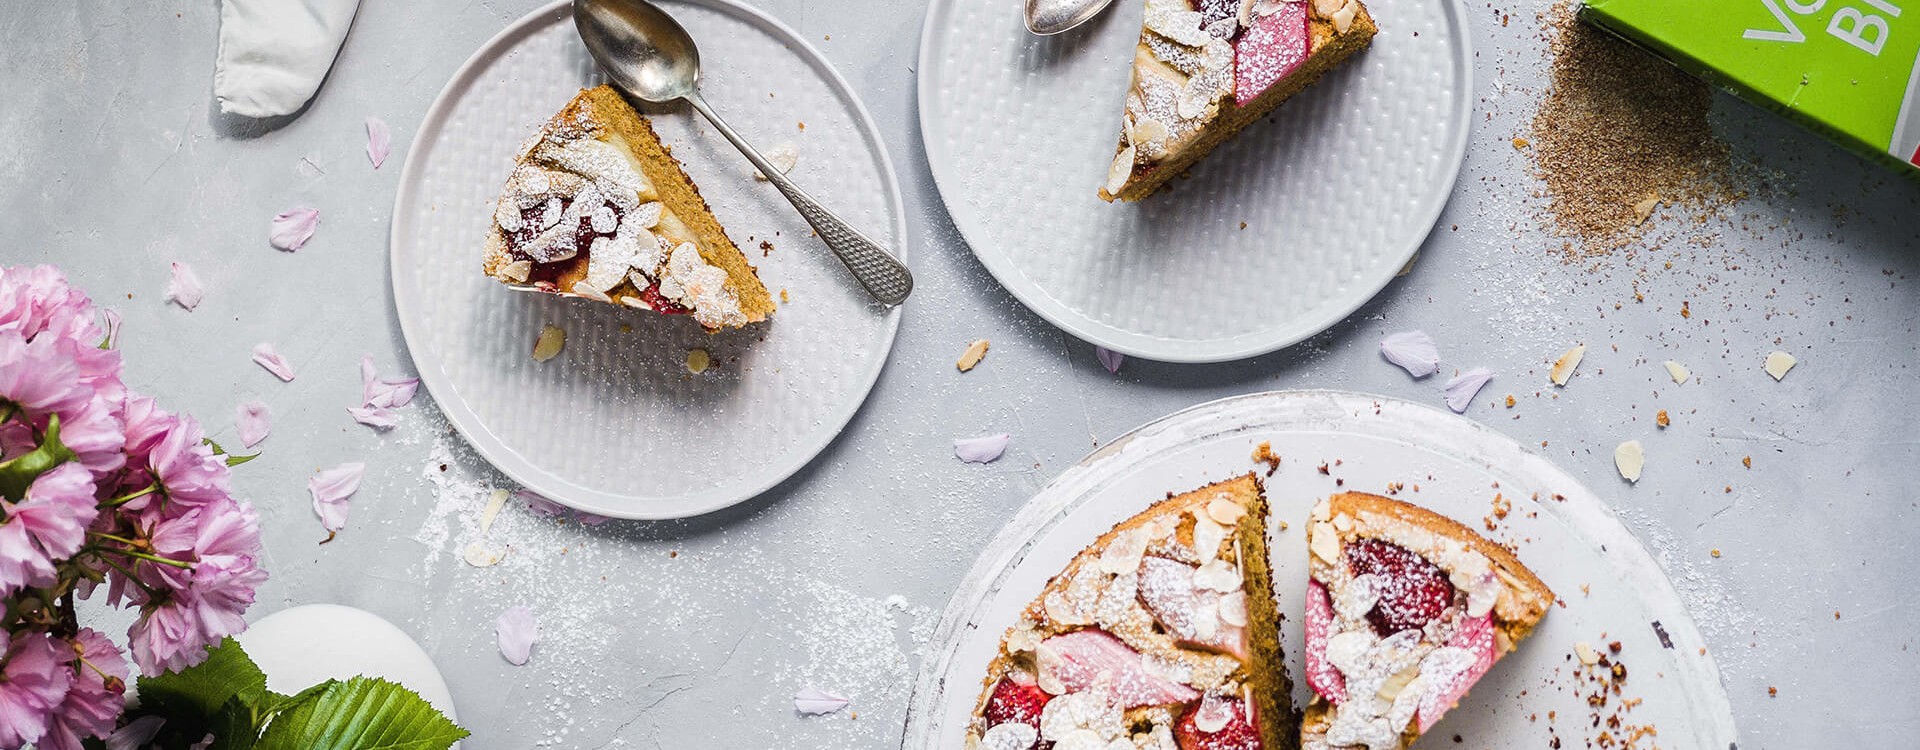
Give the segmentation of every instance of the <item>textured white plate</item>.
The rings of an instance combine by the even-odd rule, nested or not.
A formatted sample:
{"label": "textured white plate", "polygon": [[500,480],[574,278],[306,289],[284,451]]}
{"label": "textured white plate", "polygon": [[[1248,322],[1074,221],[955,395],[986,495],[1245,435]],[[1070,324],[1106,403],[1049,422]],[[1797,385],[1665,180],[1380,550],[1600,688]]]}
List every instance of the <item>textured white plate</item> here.
{"label": "textured white plate", "polygon": [[1086,27],[1055,37],[1035,37],[1023,29],[1020,0],[933,0],[921,38],[918,99],[921,129],[935,181],[956,225],[984,266],[1030,309],[1080,338],[1129,355],[1165,361],[1225,361],[1274,351],[1326,329],[1358,308],[1389,282],[1421,246],[1448,197],[1465,153],[1472,94],[1468,25],[1459,0],[1366,0],[1382,31],[1368,49],[1219,148],[1180,178],[1140,204],[1106,204],[1095,197],[1111,162],[1144,2],[1121,0]]}
{"label": "textured white plate", "polygon": [[[480,252],[492,205],[512,165],[513,149],[582,88],[600,80],[561,0],[528,15],[493,38],[456,73],[421,123],[402,175],[390,240],[393,283],[399,320],[418,372],[449,420],[481,454],[513,479],[560,502],[605,516],[658,519],[702,514],[749,498],[788,477],[817,455],[853,417],[883,367],[897,328],[899,312],[875,306],[770,184],[754,181],[749,163],[688,108],[652,109],[646,112],[777,299],[785,289],[792,296],[765,325],[710,336],[689,319],[510,290],[480,274]],[[843,79],[814,50],[778,21],[732,0],[682,0],[662,3],[702,46],[704,95],[734,126],[763,148],[792,141],[801,155],[791,177],[889,248],[904,249],[904,211],[890,162],[870,117]],[[557,359],[537,364],[528,356],[536,334],[549,323],[567,330],[566,347]],[[688,350],[711,351],[713,367],[697,377],[684,368]]]}
{"label": "textured white plate", "polygon": [[[1324,391],[1292,391],[1241,396],[1193,407],[1140,428],[1103,447],[1046,485],[987,546],[959,588],[936,628],[910,707],[904,747],[959,749],[989,661],[1017,614],[1070,559],[1109,527],[1165,496],[1258,469],[1250,454],[1264,441],[1283,459],[1280,471],[1264,480],[1274,522],[1269,529],[1289,673],[1302,675],[1300,613],[1304,611],[1304,521],[1315,501],[1343,488],[1384,494],[1390,482],[1407,484],[1397,495],[1482,530],[1496,492],[1513,503],[1491,538],[1515,545],[1520,558],[1553,588],[1565,606],[1555,607],[1519,651],[1506,657],[1433,729],[1427,747],[1448,746],[1440,737],[1463,736],[1467,747],[1528,748],[1593,746],[1592,710],[1584,699],[1593,689],[1574,676],[1573,644],[1621,642],[1627,682],[1602,716],[1611,716],[1626,698],[1646,701],[1619,714],[1628,727],[1655,726],[1659,747],[1713,749],[1731,747],[1736,735],[1728,698],[1699,634],[1666,575],[1599,498],[1542,458],[1487,427],[1426,406],[1366,395]],[[1667,647],[1650,624],[1657,621],[1671,641]],[[1299,683],[1294,701],[1304,703],[1306,687]]]}

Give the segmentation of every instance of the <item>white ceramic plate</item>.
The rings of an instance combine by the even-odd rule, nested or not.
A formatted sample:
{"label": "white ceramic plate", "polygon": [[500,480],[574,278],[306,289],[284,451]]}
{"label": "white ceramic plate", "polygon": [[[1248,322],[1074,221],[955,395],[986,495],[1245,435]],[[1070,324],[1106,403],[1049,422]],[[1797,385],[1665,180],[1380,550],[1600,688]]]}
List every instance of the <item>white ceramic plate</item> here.
{"label": "white ceramic plate", "polygon": [[[1279,471],[1264,480],[1274,522],[1269,529],[1289,672],[1300,681],[1306,550],[1303,523],[1315,501],[1343,488],[1384,494],[1390,482],[1407,484],[1397,495],[1483,530],[1496,492],[1512,503],[1491,539],[1516,545],[1518,554],[1562,599],[1517,652],[1504,658],[1432,731],[1431,747],[1448,746],[1440,737],[1462,736],[1470,747],[1544,748],[1558,735],[1562,747],[1581,749],[1596,732],[1585,697],[1593,690],[1575,677],[1574,643],[1623,644],[1618,657],[1628,670],[1623,694],[1609,698],[1608,717],[1628,698],[1645,701],[1619,714],[1628,727],[1655,726],[1660,747],[1730,748],[1737,734],[1716,665],[1665,573],[1599,498],[1545,460],[1485,426],[1425,406],[1372,396],[1326,391],[1292,391],[1241,396],[1193,407],[1140,428],[1101,448],[1043,488],[985,548],[938,623],[910,707],[904,747],[958,749],[999,639],[1021,610],[1074,555],[1110,527],[1167,495],[1258,469],[1250,454],[1264,441],[1283,459]],[[1297,705],[1307,697],[1303,683],[1295,688]]]}
{"label": "white ceramic plate", "polygon": [[[480,253],[491,207],[512,165],[513,150],[578,91],[601,80],[572,25],[568,3],[560,0],[513,23],[474,54],[443,90],[419,128],[402,174],[392,227],[391,258],[395,303],[410,353],[429,391],[455,427],[498,469],[535,491],[582,510],[622,518],[675,518],[709,512],[752,497],[793,474],[821,451],[852,418],[881,371],[896,333],[900,312],[875,306],[770,184],[754,181],[749,163],[686,107],[646,111],[736,242],[750,256],[775,299],[790,295],[766,325],[709,336],[689,319],[510,290],[480,273]],[[762,149],[791,141],[800,153],[792,178],[888,247],[905,250],[904,210],[890,160],[867,112],[846,83],[816,51],[778,21],[733,0],[674,0],[661,3],[699,42],[703,58],[702,91],[715,108]],[[535,337],[549,323],[567,330],[565,350],[554,360],[537,364],[528,357]],[[689,349],[709,350],[714,365],[697,377],[684,366]]]}
{"label": "white ceramic plate", "polygon": [[1346,317],[1383,288],[1417,251],[1442,210],[1463,160],[1472,106],[1471,56],[1465,12],[1457,0],[1366,0],[1382,31],[1368,49],[1219,148],[1159,193],[1138,204],[1107,204],[1095,197],[1111,162],[1144,6],[1140,0],[1122,0],[1086,26],[1056,37],[1034,37],[1022,27],[1020,0],[933,0],[923,30],[918,71],[920,124],[933,175],[954,222],[984,266],[1026,306],[1077,337],[1125,354],[1163,361],[1226,361],[1270,352],[1307,338]]}

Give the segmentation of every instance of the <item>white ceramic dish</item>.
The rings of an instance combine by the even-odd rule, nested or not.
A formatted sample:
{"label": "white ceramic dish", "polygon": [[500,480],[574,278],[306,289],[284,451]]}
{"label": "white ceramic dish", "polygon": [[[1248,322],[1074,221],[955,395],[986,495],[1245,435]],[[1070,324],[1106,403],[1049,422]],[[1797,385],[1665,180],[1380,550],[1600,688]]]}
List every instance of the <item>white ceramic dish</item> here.
{"label": "white ceramic dish", "polygon": [[[401,177],[392,226],[391,259],[395,306],[414,363],[440,409],[477,451],[514,480],[559,502],[608,517],[659,519],[698,515],[748,499],[794,474],[830,443],[864,402],[891,348],[901,312],[876,306],[769,184],[751,179],[752,167],[689,109],[645,110],[777,299],[790,294],[768,324],[710,336],[688,319],[510,290],[480,273],[480,251],[493,202],[512,165],[513,150],[582,87],[600,80],[561,0],[514,22],[474,54],[441,92],[416,134]],[[905,212],[889,158],[870,117],[848,85],[815,50],[779,21],[733,0],[673,0],[661,3],[699,41],[703,59],[703,91],[711,103],[762,148],[791,141],[801,157],[790,175],[826,204],[889,247],[905,250]],[[568,331],[560,357],[538,364],[528,356],[535,337],[549,323]],[[712,353],[712,369],[691,376],[684,361],[695,347]]]}
{"label": "white ceramic dish", "polygon": [[1144,4],[1123,0],[1084,27],[1055,37],[1034,37],[1022,26],[1020,2],[1012,0],[933,0],[923,28],[918,71],[920,125],[933,175],[954,222],[984,266],[1026,306],[1079,338],[1131,356],[1181,362],[1234,360],[1277,350],[1326,329],[1362,306],[1402,270],[1424,241],[1448,198],[1464,156],[1472,108],[1470,32],[1460,0],[1366,0],[1382,31],[1368,49],[1222,146],[1161,192],[1137,204],[1107,204],[1095,197],[1111,162]]}
{"label": "white ceramic dish", "polygon": [[[906,749],[958,749],[999,640],[1024,606],[1080,550],[1118,522],[1165,496],[1257,469],[1250,455],[1264,441],[1282,458],[1281,468],[1265,480],[1273,521],[1269,529],[1289,672],[1300,676],[1306,550],[1303,522],[1316,501],[1340,488],[1385,493],[1390,483],[1405,483],[1398,496],[1482,529],[1496,492],[1512,504],[1491,538],[1516,545],[1520,558],[1553,588],[1565,606],[1555,607],[1520,650],[1502,660],[1433,730],[1428,746],[1446,746],[1441,737],[1460,735],[1471,747],[1546,748],[1556,734],[1564,748],[1588,747],[1596,729],[1585,697],[1593,690],[1574,678],[1574,645],[1584,640],[1601,649],[1618,640],[1628,675],[1622,695],[1610,697],[1608,717],[1628,698],[1645,701],[1619,714],[1628,727],[1653,726],[1661,747],[1728,748],[1736,737],[1730,706],[1712,658],[1669,580],[1645,550],[1595,494],[1516,442],[1472,421],[1416,404],[1366,395],[1324,391],[1292,391],[1241,396],[1197,406],[1139,428],[1098,450],[1048,484],[985,547],[938,623],[909,707]],[[1296,685],[1295,703],[1304,703],[1305,687]]]}

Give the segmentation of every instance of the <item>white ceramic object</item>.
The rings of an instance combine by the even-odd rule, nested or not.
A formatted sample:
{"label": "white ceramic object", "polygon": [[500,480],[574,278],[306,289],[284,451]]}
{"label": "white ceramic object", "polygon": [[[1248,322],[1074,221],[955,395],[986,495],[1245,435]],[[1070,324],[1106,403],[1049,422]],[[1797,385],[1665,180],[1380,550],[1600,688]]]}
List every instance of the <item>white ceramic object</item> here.
{"label": "white ceramic object", "polygon": [[329,679],[345,680],[355,676],[378,677],[405,686],[421,696],[455,723],[459,721],[448,686],[429,656],[407,634],[378,615],[352,607],[329,604],[310,604],[282,610],[253,623],[235,639],[267,676],[268,689],[290,695]]}
{"label": "white ceramic object", "polygon": [[[511,168],[514,149],[581,88],[601,81],[561,1],[547,5],[506,28],[462,66],[429,110],[409,151],[395,205],[390,249],[395,306],[415,366],[440,409],[477,451],[514,480],[556,501],[608,517],[660,519],[698,515],[748,499],[795,473],[833,440],[863,402],[890,352],[900,312],[874,305],[800,218],[723,138],[686,108],[645,111],[737,243],[750,256],[776,300],[789,293],[768,324],[710,335],[689,319],[510,290],[480,273],[480,252],[494,201]],[[755,144],[795,143],[800,158],[789,176],[884,245],[905,250],[904,209],[890,162],[870,117],[846,83],[821,56],[784,25],[734,0],[680,0],[661,3],[695,37],[702,51],[704,96]],[[549,323],[568,331],[559,357],[539,364],[528,356],[536,336]],[[694,376],[685,367],[689,349],[709,350],[713,367]]]}
{"label": "white ceramic object", "polygon": [[1447,200],[1464,156],[1472,111],[1471,54],[1465,10],[1459,0],[1366,0],[1381,29],[1372,46],[1220,147],[1180,178],[1139,204],[1104,203],[1095,196],[1111,165],[1144,3],[1124,0],[1082,28],[1054,37],[1033,37],[1022,25],[1020,3],[1007,0],[933,0],[924,25],[918,68],[920,125],[933,175],[954,222],[984,266],[1026,306],[1077,337],[1128,355],[1178,363],[1233,360],[1277,350],[1326,329],[1352,313],[1394,278],[1421,246]]}
{"label": "white ceramic object", "polygon": [[1317,500],[1342,489],[1386,494],[1391,483],[1405,483],[1396,496],[1482,529],[1497,493],[1512,505],[1491,539],[1516,545],[1519,557],[1553,588],[1565,605],[1554,607],[1518,652],[1503,658],[1431,732],[1435,748],[1457,734],[1474,747],[1547,748],[1556,732],[1563,747],[1586,747],[1595,732],[1585,697],[1593,690],[1572,677],[1574,645],[1585,640],[1603,651],[1613,640],[1623,643],[1619,658],[1629,671],[1623,694],[1610,699],[1610,716],[1624,698],[1645,700],[1621,716],[1629,726],[1653,725],[1661,747],[1728,748],[1738,736],[1717,668],[1672,584],[1643,547],[1595,494],[1524,446],[1477,423],[1425,406],[1368,395],[1323,391],[1290,391],[1235,397],[1194,407],[1146,425],[1104,446],[1045,486],[985,547],[936,626],[910,705],[905,749],[958,749],[998,642],[1020,611],[1071,558],[1103,532],[1164,496],[1267,467],[1250,458],[1263,441],[1283,459],[1279,470],[1264,480],[1273,520],[1269,530],[1288,667],[1296,682],[1295,704],[1305,704],[1300,624],[1306,587],[1304,521]]}

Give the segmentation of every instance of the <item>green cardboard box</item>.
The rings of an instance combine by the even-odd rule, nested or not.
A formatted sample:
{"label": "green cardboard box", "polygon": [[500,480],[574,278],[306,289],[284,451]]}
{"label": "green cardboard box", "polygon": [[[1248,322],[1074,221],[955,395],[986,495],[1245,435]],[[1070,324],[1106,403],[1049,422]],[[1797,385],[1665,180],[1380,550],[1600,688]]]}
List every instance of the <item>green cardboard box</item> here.
{"label": "green cardboard box", "polygon": [[1920,175],[1920,4],[1920,0],[1585,0],[1580,17],[1666,58],[1691,73],[1748,100],[1782,113],[1848,147]]}

